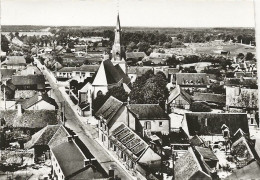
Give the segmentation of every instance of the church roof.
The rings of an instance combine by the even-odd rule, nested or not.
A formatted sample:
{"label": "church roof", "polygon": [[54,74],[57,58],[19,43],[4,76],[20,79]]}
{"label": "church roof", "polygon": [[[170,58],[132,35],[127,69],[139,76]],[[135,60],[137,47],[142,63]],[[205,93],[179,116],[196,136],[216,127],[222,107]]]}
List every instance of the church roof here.
{"label": "church roof", "polygon": [[98,70],[95,78],[93,82],[94,87],[96,85],[103,85],[108,86],[106,85],[113,84],[121,82],[119,81],[126,83],[127,85],[130,81],[130,80],[127,76],[122,70],[123,69],[114,66],[110,60],[105,60],[104,62],[103,60]]}

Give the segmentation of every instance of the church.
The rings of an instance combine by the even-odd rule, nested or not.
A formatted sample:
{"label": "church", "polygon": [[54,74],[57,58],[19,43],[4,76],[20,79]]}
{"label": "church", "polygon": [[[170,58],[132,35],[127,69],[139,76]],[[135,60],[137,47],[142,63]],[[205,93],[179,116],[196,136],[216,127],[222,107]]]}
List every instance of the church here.
{"label": "church", "polygon": [[96,98],[98,94],[106,94],[110,88],[115,87],[113,86],[129,85],[130,83],[130,79],[127,75],[127,64],[124,57],[125,57],[125,53],[124,48],[121,43],[121,36],[122,30],[120,24],[120,20],[119,15],[118,13],[116,27],[114,31],[115,31],[115,37],[113,46],[111,52],[112,56],[111,61],[108,57],[104,57],[104,58],[97,72],[92,84],[92,98]]}

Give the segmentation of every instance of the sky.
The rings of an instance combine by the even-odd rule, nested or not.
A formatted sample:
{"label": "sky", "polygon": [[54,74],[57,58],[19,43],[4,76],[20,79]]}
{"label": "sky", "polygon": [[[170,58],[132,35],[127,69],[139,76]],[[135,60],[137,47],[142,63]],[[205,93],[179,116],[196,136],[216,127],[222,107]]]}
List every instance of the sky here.
{"label": "sky", "polygon": [[119,9],[121,26],[140,26],[163,27],[255,27],[254,14],[254,4],[253,0],[1,0],[1,25],[45,25],[58,26],[62,25],[69,26],[114,26],[116,22],[116,16]]}

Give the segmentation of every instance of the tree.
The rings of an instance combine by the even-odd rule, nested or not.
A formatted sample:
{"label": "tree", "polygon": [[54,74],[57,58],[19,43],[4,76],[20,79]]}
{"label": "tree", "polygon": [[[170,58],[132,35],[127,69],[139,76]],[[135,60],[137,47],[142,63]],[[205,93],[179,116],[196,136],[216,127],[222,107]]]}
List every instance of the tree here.
{"label": "tree", "polygon": [[176,67],[176,66],[180,64],[180,61],[176,59],[176,58],[173,54],[173,56],[168,58],[166,61],[167,65]]}
{"label": "tree", "polygon": [[253,60],[254,56],[255,55],[250,52],[248,52],[245,57],[246,60]]}
{"label": "tree", "polygon": [[135,43],[136,42],[132,42],[128,44],[127,49],[126,47],[127,52],[131,52],[137,47]]}
{"label": "tree", "polygon": [[95,99],[94,99],[92,103],[93,113],[96,113],[101,107],[105,102],[107,99],[105,99],[105,97],[101,92],[100,95],[99,93]]}
{"label": "tree", "polygon": [[1,35],[1,50],[5,52],[9,52],[10,48],[9,50],[9,42],[7,38],[5,37],[7,36]]}
{"label": "tree", "polygon": [[239,53],[237,56],[238,59],[242,59],[246,56],[242,53]]}
{"label": "tree", "polygon": [[140,42],[137,44],[137,48],[138,47],[140,52],[145,52],[146,54],[149,48],[150,48],[150,44],[146,42]]}
{"label": "tree", "polygon": [[211,110],[211,108],[205,104],[200,102],[195,102],[191,104],[190,109],[192,112],[210,112]]}
{"label": "tree", "polygon": [[130,93],[130,102],[134,104],[155,104],[159,103],[160,104],[163,109],[164,107],[164,103],[166,99],[168,96],[168,91],[166,87],[167,83],[167,79],[163,72],[158,72],[155,76],[151,71],[147,71],[146,73],[138,78],[137,78],[136,82],[134,82],[132,91]]}
{"label": "tree", "polygon": [[211,91],[216,94],[225,94],[226,92],[226,91],[223,85],[216,84],[212,84],[210,88]]}
{"label": "tree", "polygon": [[25,59],[27,64],[33,63],[34,62],[34,58],[32,56],[28,55],[25,57]]}
{"label": "tree", "polygon": [[128,97],[128,93],[124,90],[123,86],[116,86],[112,88],[108,90],[108,91],[105,96],[107,97],[104,97],[108,99],[111,95],[112,96],[119,100],[123,102],[127,102]]}

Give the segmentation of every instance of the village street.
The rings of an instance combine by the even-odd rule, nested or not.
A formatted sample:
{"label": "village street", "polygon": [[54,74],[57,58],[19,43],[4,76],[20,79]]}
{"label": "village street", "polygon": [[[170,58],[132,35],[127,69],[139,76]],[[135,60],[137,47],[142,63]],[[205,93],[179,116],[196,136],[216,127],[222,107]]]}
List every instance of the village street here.
{"label": "village street", "polygon": [[59,105],[62,105],[58,102],[62,102],[65,103],[65,115],[66,119],[65,126],[72,130],[77,134],[79,138],[85,145],[97,160],[104,169],[105,169],[107,173],[111,167],[113,167],[115,171],[115,175],[116,175],[122,179],[136,179],[127,172],[114,161],[113,157],[112,157],[107,153],[103,147],[96,142],[92,136],[92,135],[96,136],[96,130],[89,124],[82,122],[82,118],[80,120],[76,112],[72,109],[71,105],[67,102],[67,100],[59,89],[59,88],[55,81],[50,73],[46,68],[41,68],[43,67],[37,59],[35,57],[35,63],[36,61],[38,67],[43,73],[50,84],[55,93],[56,99]]}

